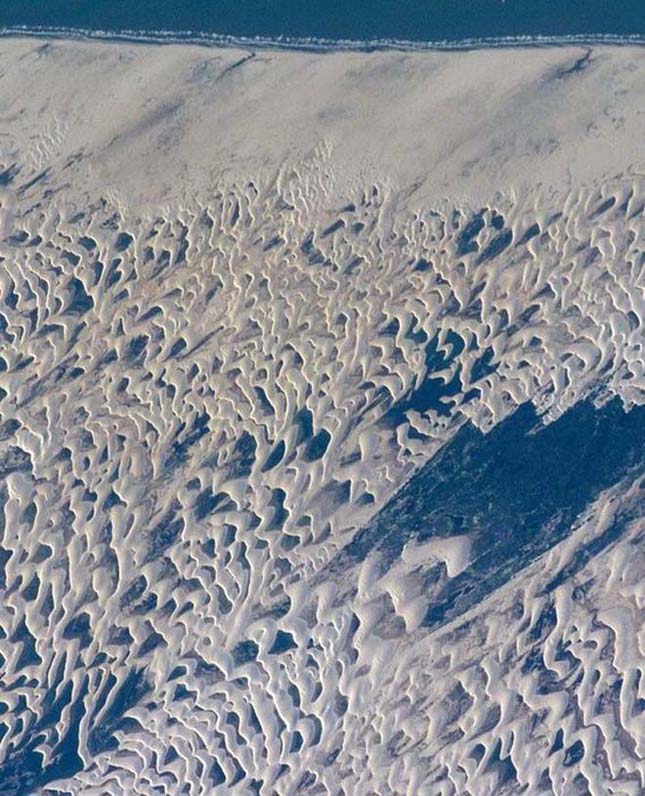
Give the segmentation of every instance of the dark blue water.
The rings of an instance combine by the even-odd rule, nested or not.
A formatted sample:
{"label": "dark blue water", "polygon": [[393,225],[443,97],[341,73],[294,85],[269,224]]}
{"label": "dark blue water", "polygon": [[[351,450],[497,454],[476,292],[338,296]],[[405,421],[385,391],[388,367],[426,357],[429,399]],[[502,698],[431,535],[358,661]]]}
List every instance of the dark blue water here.
{"label": "dark blue water", "polygon": [[645,37],[645,2],[639,0],[471,0],[322,0],[314,4],[297,0],[133,0],[4,0],[0,8],[0,27],[10,28],[18,26],[73,29],[114,34],[125,31],[146,32],[151,35],[165,30],[170,37],[188,32],[238,38],[290,39],[300,46],[314,40],[363,42],[403,41],[421,43],[462,43],[470,41],[550,37],[561,39],[573,37]]}
{"label": "dark blue water", "polygon": [[[438,626],[464,613],[570,534],[577,519],[603,491],[624,480],[641,476],[645,462],[645,408],[637,407],[626,413],[617,397],[598,409],[591,400],[582,401],[543,429],[531,403],[525,404],[486,435],[467,424],[441,452],[429,461],[347,546],[331,568],[342,568],[363,560],[372,550],[379,550],[381,569],[386,570],[398,559],[405,544],[411,539],[423,541],[468,533],[473,541],[472,562],[464,572],[450,581],[444,579],[439,566],[429,573],[428,589],[435,592],[426,619],[427,626]],[[577,573],[590,559],[618,540],[635,516],[618,514],[613,525],[580,550],[563,571],[554,572],[547,587],[549,591]]]}

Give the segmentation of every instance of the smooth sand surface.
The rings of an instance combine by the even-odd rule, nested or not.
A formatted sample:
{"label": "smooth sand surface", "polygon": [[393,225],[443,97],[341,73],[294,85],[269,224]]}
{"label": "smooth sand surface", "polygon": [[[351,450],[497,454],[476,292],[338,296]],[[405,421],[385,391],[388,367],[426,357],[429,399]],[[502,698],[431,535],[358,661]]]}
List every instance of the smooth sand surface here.
{"label": "smooth sand surface", "polygon": [[1,44],[3,159],[21,152],[24,175],[48,166],[59,175],[72,157],[66,176],[72,190],[91,195],[94,184],[127,200],[160,202],[212,189],[215,182],[274,175],[281,165],[294,162],[321,147],[333,154],[329,177],[340,190],[363,189],[369,183],[386,184],[396,190],[414,191],[417,202],[463,199],[488,200],[498,191],[575,186],[643,170],[642,117],[645,88],[645,49],[638,47],[559,48],[410,53],[391,52],[322,54],[97,43],[6,40]]}

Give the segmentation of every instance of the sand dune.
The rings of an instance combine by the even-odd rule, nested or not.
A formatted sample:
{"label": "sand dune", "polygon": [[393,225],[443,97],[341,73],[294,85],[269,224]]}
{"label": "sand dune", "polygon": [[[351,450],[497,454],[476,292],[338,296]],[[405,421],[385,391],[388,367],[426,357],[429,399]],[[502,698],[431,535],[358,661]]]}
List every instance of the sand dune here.
{"label": "sand dune", "polygon": [[560,48],[448,53],[302,53],[27,40],[0,42],[0,491],[4,522],[0,554],[0,794],[300,794],[558,794],[641,794],[645,788],[643,716],[645,694],[643,470],[644,150],[645,49],[639,48]]}

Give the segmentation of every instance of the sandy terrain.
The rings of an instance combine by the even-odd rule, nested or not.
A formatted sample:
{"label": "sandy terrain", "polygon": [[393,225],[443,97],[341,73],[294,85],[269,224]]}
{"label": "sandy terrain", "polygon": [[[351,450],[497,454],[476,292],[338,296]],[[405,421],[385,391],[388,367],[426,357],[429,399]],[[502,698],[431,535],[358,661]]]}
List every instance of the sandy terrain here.
{"label": "sandy terrain", "polygon": [[411,53],[310,53],[8,39],[0,42],[0,507],[0,774],[1,796],[285,795],[538,796],[638,796],[645,791],[645,526],[642,519],[644,364],[645,48],[563,48]]}

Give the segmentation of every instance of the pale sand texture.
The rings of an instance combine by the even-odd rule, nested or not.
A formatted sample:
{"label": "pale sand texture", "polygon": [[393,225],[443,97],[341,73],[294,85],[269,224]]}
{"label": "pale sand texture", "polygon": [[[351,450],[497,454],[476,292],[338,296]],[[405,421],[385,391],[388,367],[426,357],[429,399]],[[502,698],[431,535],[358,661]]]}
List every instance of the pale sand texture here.
{"label": "pale sand texture", "polygon": [[[645,104],[645,49],[633,47],[490,50],[455,53],[351,53],[323,54],[205,49],[197,47],[54,42],[46,45],[28,40],[7,40],[2,43],[2,154],[8,160],[19,149],[26,173],[49,166],[77,192],[92,198],[94,185],[134,201],[164,201],[212,188],[215,180],[273,175],[284,162],[292,163],[322,143],[333,149],[332,179],[345,191],[384,181],[398,190],[418,186],[416,201],[488,200],[499,190],[523,191],[540,185],[569,188],[643,170],[643,108]],[[63,166],[79,153],[82,157],[61,176]]]}
{"label": "pale sand texture", "polygon": [[[437,53],[310,54],[145,46],[5,40],[0,43],[0,494],[5,519],[0,538],[0,699],[9,709],[0,714],[0,795],[71,794],[75,796],[283,795],[536,796],[641,796],[645,789],[645,673],[642,457],[627,438],[613,480],[600,481],[552,543],[536,550],[472,604],[458,602],[433,624],[432,609],[446,604],[449,586],[477,566],[487,508],[449,533],[419,513],[424,539],[411,535],[393,562],[378,543],[360,553],[350,546],[362,529],[380,532],[379,513],[420,469],[474,426],[491,435],[532,404],[551,429],[589,402],[592,419],[617,402],[637,413],[643,402],[645,49],[559,49]],[[532,532],[537,545],[560,520],[557,511]],[[596,463],[585,458],[578,479],[583,487]],[[36,750],[42,771],[29,770],[26,750]],[[593,434],[593,420],[570,439]]]}

